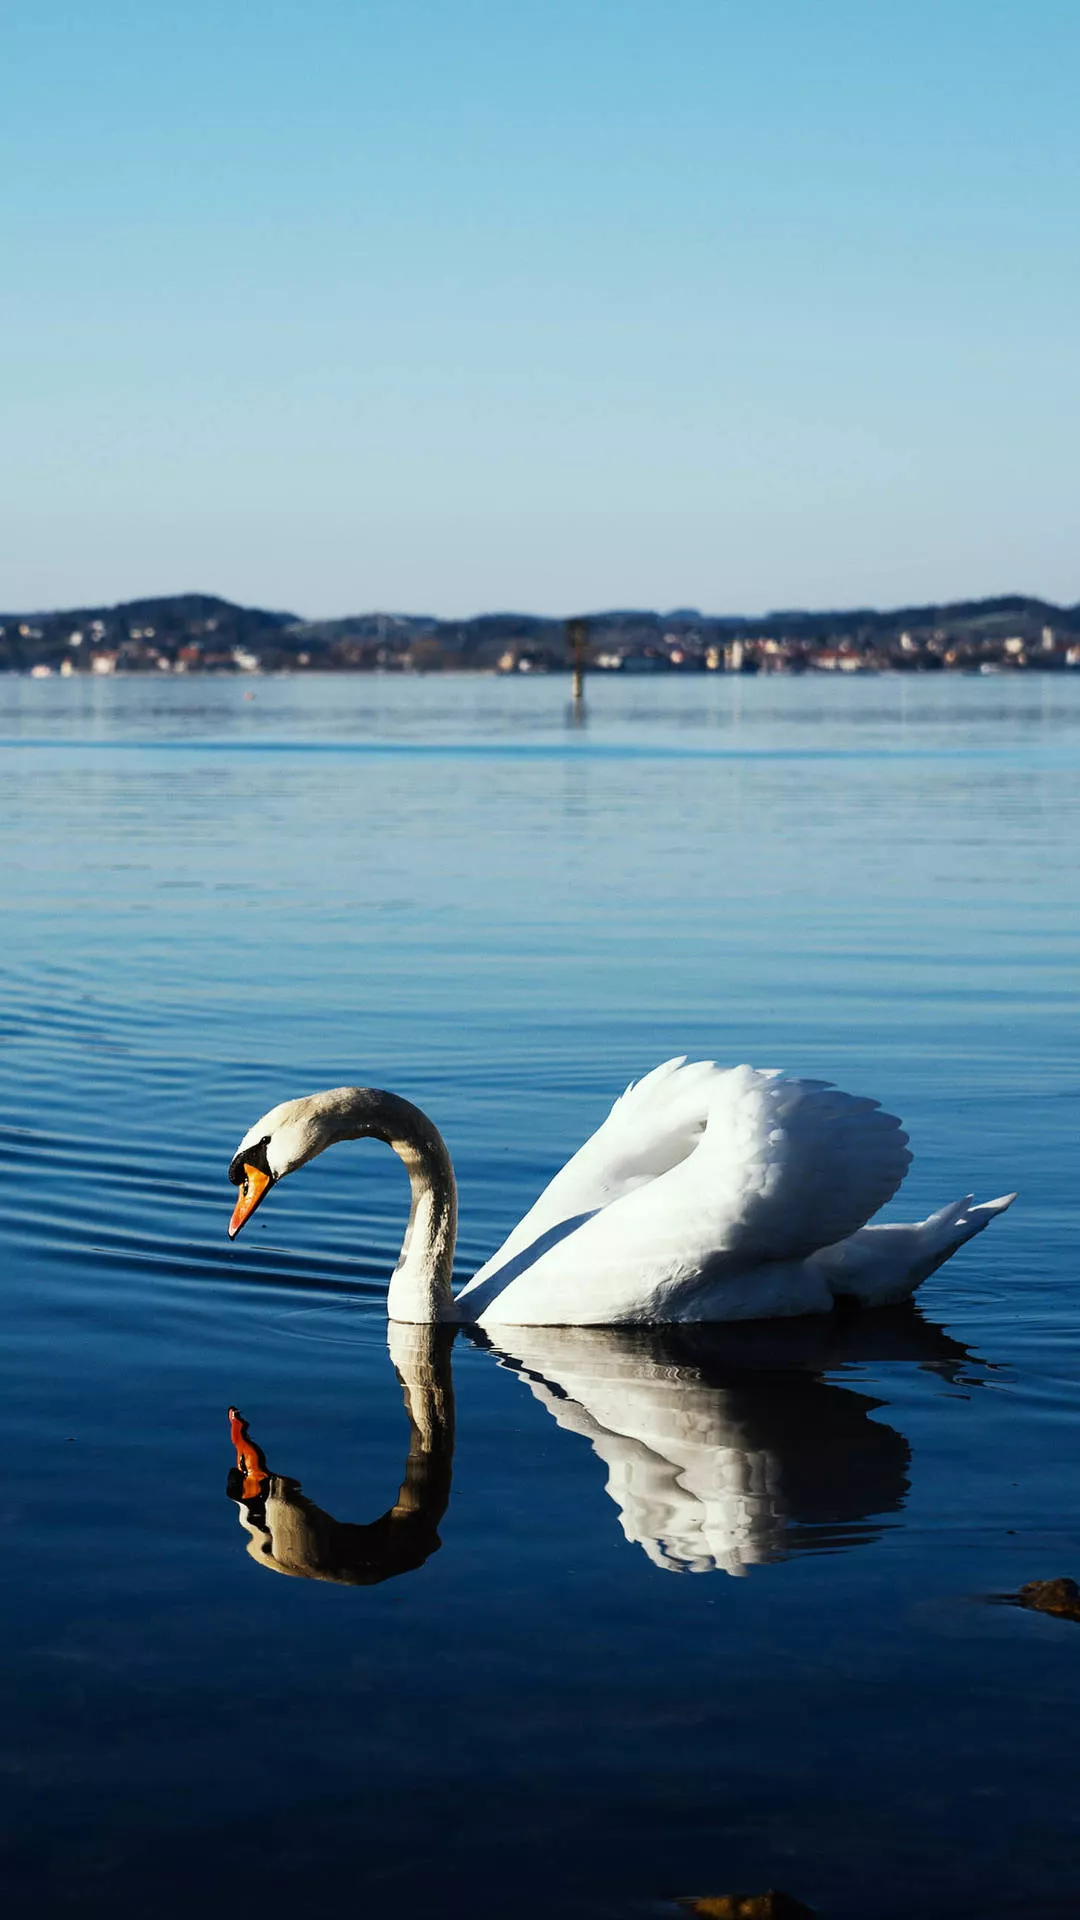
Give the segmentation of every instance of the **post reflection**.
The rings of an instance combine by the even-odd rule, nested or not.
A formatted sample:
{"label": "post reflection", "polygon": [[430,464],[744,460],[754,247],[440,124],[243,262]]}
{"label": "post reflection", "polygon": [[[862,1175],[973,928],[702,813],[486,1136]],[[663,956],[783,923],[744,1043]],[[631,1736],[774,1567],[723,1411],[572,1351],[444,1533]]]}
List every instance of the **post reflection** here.
{"label": "post reflection", "polygon": [[238,1505],[240,1523],[249,1536],[247,1551],[257,1564],[282,1574],[348,1585],[372,1585],[418,1569],[441,1545],[438,1528],[449,1504],[454,1440],[454,1404],[450,1356],[454,1328],[392,1326],[389,1349],[402,1387],[411,1436],[403,1480],[394,1504],[376,1520],[363,1524],[338,1520],[305,1495],[298,1480],[269,1470],[262,1448],[249,1436],[243,1415],[230,1408],[230,1426],[238,1460],[228,1477],[227,1493]]}
{"label": "post reflection", "polygon": [[872,1416],[885,1401],[822,1377],[827,1370],[908,1360],[957,1382],[976,1384],[981,1365],[959,1344],[909,1306],[852,1319],[647,1329],[507,1329],[489,1340],[501,1365],[517,1372],[560,1428],[587,1439],[607,1470],[606,1488],[626,1539],[663,1570],[686,1573],[722,1571],[737,1576],[800,1551],[854,1546],[877,1538],[886,1516],[902,1508],[909,1486],[910,1449],[902,1433]]}

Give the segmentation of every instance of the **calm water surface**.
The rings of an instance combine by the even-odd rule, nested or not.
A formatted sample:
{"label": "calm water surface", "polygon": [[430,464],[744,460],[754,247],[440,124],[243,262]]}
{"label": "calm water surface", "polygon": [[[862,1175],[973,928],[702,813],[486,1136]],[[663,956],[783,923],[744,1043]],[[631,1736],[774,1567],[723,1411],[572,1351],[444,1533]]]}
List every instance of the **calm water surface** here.
{"label": "calm water surface", "polygon": [[[585,727],[568,727],[561,683],[305,679],[79,684],[0,679],[0,1104],[3,1225],[4,1816],[9,1912],[122,1916],[334,1912],[490,1916],[662,1916],[678,1896],[780,1886],[836,1920],[1076,1913],[1080,1901],[1075,1742],[1080,1626],[987,1601],[1035,1578],[1080,1574],[1077,1503],[1080,1312],[1077,1205],[1080,684],[1059,679],[600,682]],[[1019,1187],[1021,1203],[924,1286],[919,1313],[695,1335],[524,1334],[501,1355],[470,1340],[409,1345],[387,1353],[384,1293],[408,1207],[402,1168],[374,1143],[337,1150],[279,1189],[232,1247],[227,1161],[246,1126],[277,1099],[347,1080],[391,1086],[425,1106],[447,1136],[461,1184],[460,1275],[478,1265],[630,1077],[677,1051],[818,1074],[880,1097],[909,1123],[917,1158],[895,1215]],[[226,1418],[241,1408],[254,1445],[238,1472]]]}

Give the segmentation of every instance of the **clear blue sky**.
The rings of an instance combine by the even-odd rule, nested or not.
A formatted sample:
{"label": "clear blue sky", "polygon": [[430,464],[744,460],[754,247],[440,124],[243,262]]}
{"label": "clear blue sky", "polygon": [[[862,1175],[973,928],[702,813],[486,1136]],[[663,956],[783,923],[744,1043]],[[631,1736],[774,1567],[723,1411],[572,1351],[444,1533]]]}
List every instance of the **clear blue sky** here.
{"label": "clear blue sky", "polygon": [[10,610],[199,589],[315,615],[380,607],[422,611],[692,604],[716,611],[884,603],[1019,590],[1078,600],[1080,7],[1070,0],[281,0],[0,0],[3,372],[0,477],[0,607]]}

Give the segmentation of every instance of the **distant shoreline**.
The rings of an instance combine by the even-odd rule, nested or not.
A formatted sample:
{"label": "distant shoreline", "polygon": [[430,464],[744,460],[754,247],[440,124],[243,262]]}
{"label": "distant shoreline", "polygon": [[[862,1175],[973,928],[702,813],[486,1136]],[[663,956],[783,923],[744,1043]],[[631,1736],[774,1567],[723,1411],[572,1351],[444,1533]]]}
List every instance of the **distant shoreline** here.
{"label": "distant shoreline", "polygon": [[705,614],[696,609],[597,612],[568,620],[514,613],[483,614],[461,621],[375,612],[326,621],[305,621],[289,613],[244,607],[208,594],[183,594],[104,607],[0,616],[0,673],[67,678],[141,674],[394,673],[427,677],[433,674],[561,674],[576,664],[581,672],[631,675],[801,673],[1069,671],[1080,667],[1080,605],[1070,607],[1023,595],[892,610],[856,609],[845,612],[785,611],[758,618]]}
{"label": "distant shoreline", "polygon": [[[561,666],[538,668],[527,673],[502,670],[496,667],[396,667],[352,668],[321,665],[243,669],[216,665],[203,668],[172,670],[157,676],[140,667],[109,668],[104,672],[65,672],[62,667],[0,668],[0,679],[58,680],[99,685],[104,682],[152,680],[161,685],[198,678],[252,682],[260,680],[353,678],[386,681],[517,681],[525,679],[573,682],[572,669]],[[839,670],[823,668],[812,661],[801,667],[752,668],[711,670],[700,666],[641,668],[591,668],[587,681],[654,679],[673,680],[777,679],[821,678],[827,673],[844,680],[862,679],[1013,678],[1034,674],[1080,679],[1079,656],[1064,663],[1038,660],[954,664],[938,663],[933,669],[902,666],[892,662],[863,663]]]}

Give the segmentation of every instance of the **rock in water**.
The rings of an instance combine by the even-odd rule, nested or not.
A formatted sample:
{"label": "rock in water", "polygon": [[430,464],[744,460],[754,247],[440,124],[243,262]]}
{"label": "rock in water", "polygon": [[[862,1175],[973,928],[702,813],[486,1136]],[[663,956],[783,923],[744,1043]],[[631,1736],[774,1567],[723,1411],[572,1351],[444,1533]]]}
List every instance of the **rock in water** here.
{"label": "rock in water", "polygon": [[687,1912],[704,1920],[813,1920],[813,1910],[794,1898],[774,1889],[770,1889],[760,1894],[731,1894],[683,1900],[679,1903]]}
{"label": "rock in water", "polygon": [[1020,1588],[1015,1598],[1017,1605],[1080,1622],[1080,1587],[1074,1579],[1061,1577],[1050,1580],[1029,1582]]}

